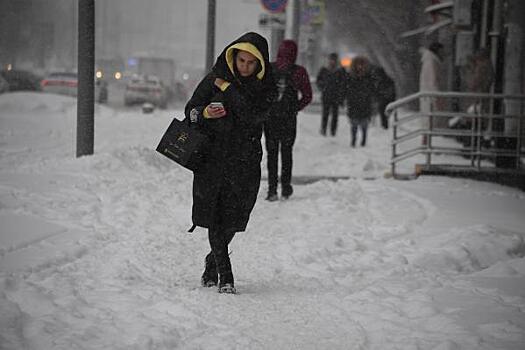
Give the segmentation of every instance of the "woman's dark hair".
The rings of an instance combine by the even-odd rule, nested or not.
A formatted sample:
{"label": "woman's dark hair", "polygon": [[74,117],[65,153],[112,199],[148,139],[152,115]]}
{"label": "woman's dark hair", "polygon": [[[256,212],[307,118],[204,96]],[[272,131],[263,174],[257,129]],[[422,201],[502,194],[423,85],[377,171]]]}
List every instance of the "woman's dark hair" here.
{"label": "woman's dark hair", "polygon": [[428,46],[429,50],[435,53],[437,53],[445,47],[440,43],[438,42],[433,42]]}
{"label": "woman's dark hair", "polygon": [[369,67],[370,63],[370,61],[364,56],[355,56],[352,61],[352,67],[356,67],[361,66],[367,68]]}
{"label": "woman's dark hair", "polygon": [[233,58],[235,62],[237,55],[240,50],[238,49],[233,49]]}

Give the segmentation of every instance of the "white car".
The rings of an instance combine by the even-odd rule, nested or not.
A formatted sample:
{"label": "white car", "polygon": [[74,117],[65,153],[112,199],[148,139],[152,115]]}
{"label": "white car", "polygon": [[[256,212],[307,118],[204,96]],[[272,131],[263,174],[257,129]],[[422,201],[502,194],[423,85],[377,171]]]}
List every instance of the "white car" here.
{"label": "white car", "polygon": [[137,75],[132,77],[130,81],[126,84],[126,88],[124,96],[124,102],[126,106],[137,104],[150,103],[160,108],[167,108],[168,96],[167,90],[158,77],[151,75],[147,75],[141,76]]}

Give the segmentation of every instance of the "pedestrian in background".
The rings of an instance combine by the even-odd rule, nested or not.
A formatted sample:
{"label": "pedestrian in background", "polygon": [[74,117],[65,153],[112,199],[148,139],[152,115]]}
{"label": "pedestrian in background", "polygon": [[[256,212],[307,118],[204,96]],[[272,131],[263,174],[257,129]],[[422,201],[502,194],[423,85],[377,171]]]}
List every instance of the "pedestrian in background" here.
{"label": "pedestrian in background", "polygon": [[388,129],[389,124],[388,120],[388,116],[385,112],[386,106],[391,102],[395,101],[396,97],[396,89],[394,81],[386,72],[383,67],[379,66],[373,66],[371,70],[371,74],[374,87],[376,94],[375,99],[376,97],[378,112],[381,119],[381,125],[384,129]]}
{"label": "pedestrian in background", "polygon": [[468,92],[483,93],[488,93],[495,79],[495,74],[488,49],[480,49],[468,57],[467,64],[465,68],[465,79]]}
{"label": "pedestrian in background", "polygon": [[268,57],[268,45],[266,39],[257,33],[251,32],[245,34],[227,46],[220,55],[211,71],[198,85],[185,109],[186,120],[203,133],[208,135],[210,142],[203,167],[194,172],[192,220],[194,225],[207,228],[211,250],[205,259],[205,269],[201,279],[202,285],[207,287],[218,286],[219,293],[235,293],[234,280],[228,250],[228,245],[236,233],[245,230],[260,187],[262,148],[261,141],[263,124],[276,93]]}
{"label": "pedestrian in background", "polygon": [[343,103],[344,95],[344,85],[346,78],[346,72],[339,62],[337,53],[331,53],[328,57],[328,62],[326,67],[322,67],[317,75],[316,84],[321,92],[322,110],[322,116],[320,132],[321,135],[326,136],[327,129],[330,115],[331,113],[330,130],[331,136],[335,136],[337,131],[339,106]]}
{"label": "pedestrian in background", "polygon": [[[489,51],[483,48],[478,50],[468,57],[467,63],[464,69],[464,78],[467,92],[478,93],[489,93],[494,82],[495,78],[495,74]],[[458,128],[471,129],[474,121],[474,127],[477,131],[478,123],[481,123],[481,130],[492,130],[492,120],[472,118],[453,118],[449,123],[450,126],[454,121],[461,125],[453,125],[453,127]],[[467,99],[468,106],[467,113],[482,115],[490,113],[490,99],[486,98],[484,99]],[[466,146],[471,146],[471,142],[474,141],[476,145],[479,140],[486,147],[490,147],[490,138],[475,138],[468,136],[463,136],[458,139]]]}
{"label": "pedestrian in background", "polygon": [[351,146],[355,148],[359,129],[361,133],[361,146],[365,146],[367,141],[367,133],[368,127],[373,111],[373,101],[375,94],[374,85],[370,70],[370,64],[368,59],[363,56],[358,56],[353,59],[351,66],[350,71],[347,75],[345,91],[347,106],[347,114],[350,120],[351,128]]}
{"label": "pedestrian in background", "polygon": [[[443,75],[441,71],[442,70],[443,50],[444,48],[442,44],[438,42],[433,42],[426,48],[421,48],[421,67],[419,85],[419,90],[422,92],[436,92],[442,90],[443,83],[442,79]],[[420,100],[420,111],[427,115],[433,111],[438,111],[443,109],[443,101],[441,98],[429,97],[422,97]],[[429,129],[429,117],[423,117],[423,121],[422,125],[423,129]],[[424,134],[422,141],[423,146],[427,144],[427,138]],[[437,121],[437,118],[433,118]]]}
{"label": "pedestrian in background", "polygon": [[265,123],[264,130],[267,154],[268,184],[268,193],[266,199],[270,201],[278,200],[277,188],[278,182],[278,165],[279,149],[281,156],[281,196],[286,199],[293,194],[293,188],[291,184],[293,160],[293,146],[296,138],[297,122],[297,113],[312,101],[312,91],[307,70],[302,66],[295,64],[297,57],[297,44],[292,40],[284,40],[279,47],[276,61],[272,63],[272,70],[277,87],[278,95],[270,110],[268,121]]}

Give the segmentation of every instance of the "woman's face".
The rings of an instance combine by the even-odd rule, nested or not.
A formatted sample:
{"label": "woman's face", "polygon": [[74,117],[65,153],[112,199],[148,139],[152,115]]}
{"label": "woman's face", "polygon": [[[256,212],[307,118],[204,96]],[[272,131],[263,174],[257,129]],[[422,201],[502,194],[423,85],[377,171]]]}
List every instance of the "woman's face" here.
{"label": "woman's face", "polygon": [[256,57],[250,53],[242,50],[237,53],[236,58],[236,66],[239,73],[242,77],[246,77],[250,76],[254,73],[258,66],[258,61]]}

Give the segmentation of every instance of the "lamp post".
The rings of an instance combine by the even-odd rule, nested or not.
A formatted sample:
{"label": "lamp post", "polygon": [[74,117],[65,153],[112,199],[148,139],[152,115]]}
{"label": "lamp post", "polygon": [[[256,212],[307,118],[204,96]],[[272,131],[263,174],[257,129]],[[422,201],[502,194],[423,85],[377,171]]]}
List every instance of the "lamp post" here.
{"label": "lamp post", "polygon": [[77,116],[77,145],[76,156],[92,155],[94,150],[94,78],[95,26],[95,4],[94,0],[78,0],[78,71]]}
{"label": "lamp post", "polygon": [[208,0],[208,8],[207,29],[206,52],[206,65],[205,67],[208,72],[212,67],[214,62],[215,40],[215,29],[216,7],[216,0]]}

